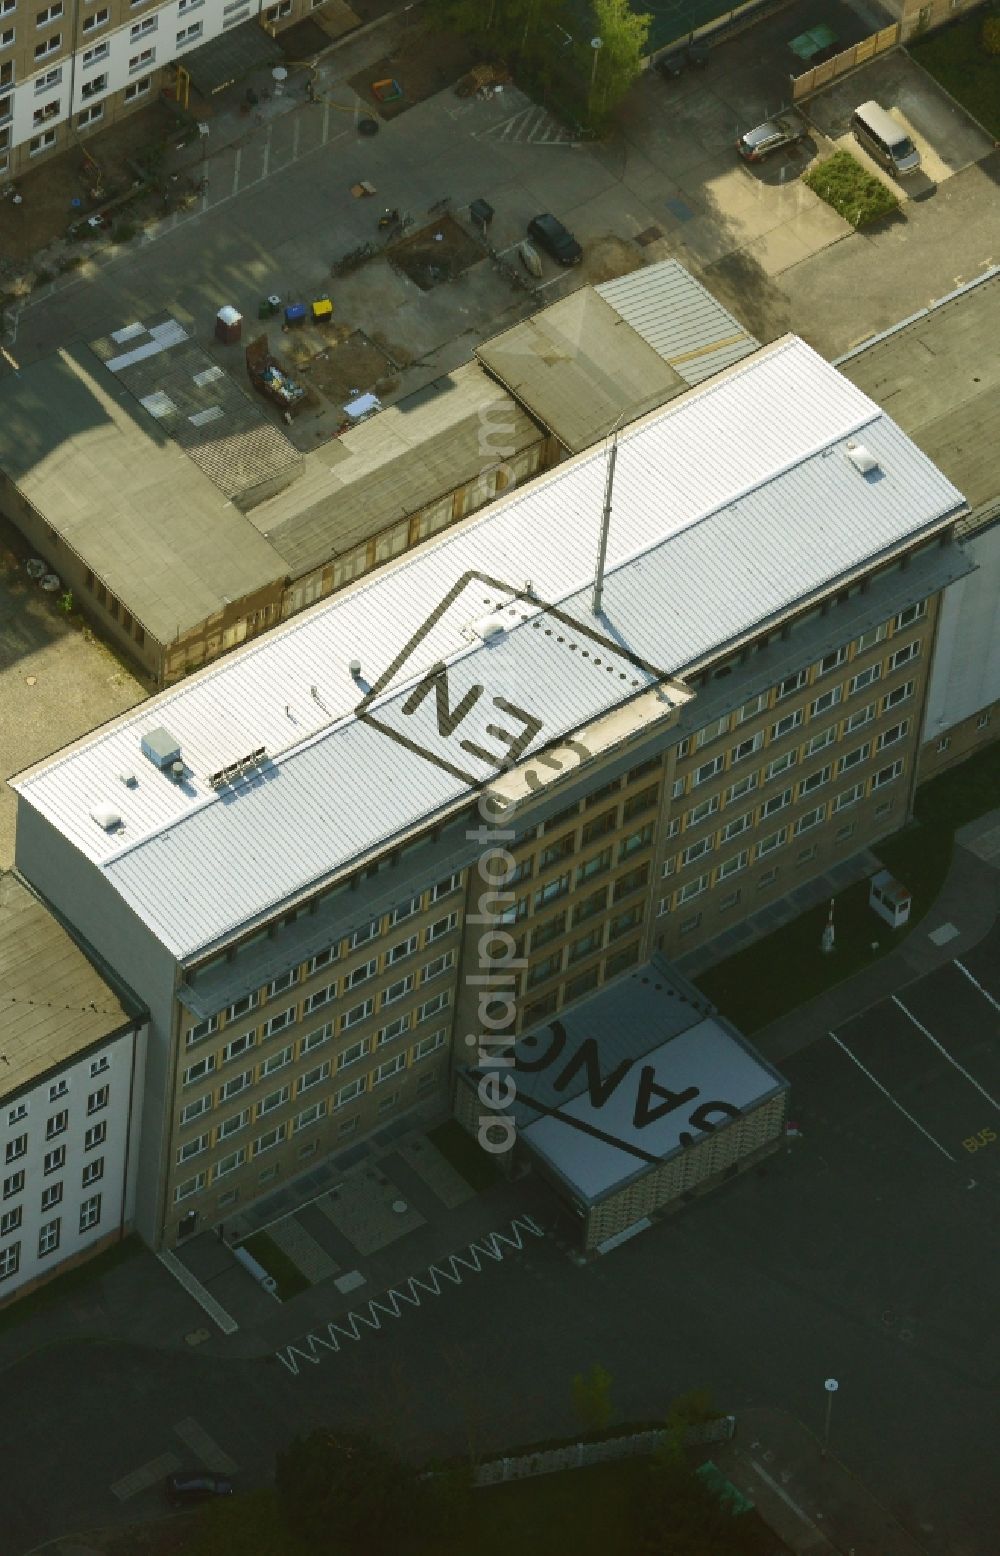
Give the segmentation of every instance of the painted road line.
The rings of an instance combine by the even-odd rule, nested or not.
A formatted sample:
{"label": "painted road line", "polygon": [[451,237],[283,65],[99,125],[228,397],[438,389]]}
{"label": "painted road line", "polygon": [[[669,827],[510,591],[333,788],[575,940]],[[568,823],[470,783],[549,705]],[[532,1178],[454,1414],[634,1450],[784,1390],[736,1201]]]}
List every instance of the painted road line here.
{"label": "painted road line", "polygon": [[238,1324],[211,1295],[202,1284],[172,1252],[165,1250],[157,1255],[158,1259],[193,1298],[207,1315],[212,1319],[224,1334],[228,1335],[238,1331]]}
{"label": "painted road line", "polygon": [[832,1030],[827,1033],[831,1038],[876,1087],[935,1147],[951,1161],[955,1162],[956,1158],[915,1118],[864,1065],[849,1048]]}
{"label": "painted road line", "polygon": [[223,1450],[203,1427],[193,1418],[186,1418],[173,1427],[174,1432],[204,1466],[210,1470],[222,1474],[232,1474],[238,1467],[237,1463]]}
{"label": "painted road line", "polygon": [[1000,1012],[1000,1002],[991,994],[984,987],[959,960],[955,959],[953,964],[973,985],[996,1010]]}
{"label": "painted road line", "polygon": [[181,1461],[172,1453],[167,1453],[146,1463],[131,1474],[112,1484],[110,1490],[117,1499],[123,1502],[163,1480],[167,1475],[181,1467]]}
{"label": "painted road line", "polygon": [[484,1259],[494,1263],[503,1262],[506,1253],[523,1251],[523,1231],[536,1238],[544,1238],[545,1232],[528,1214],[513,1219],[505,1231],[487,1234],[458,1253],[449,1256],[354,1309],[274,1354],[293,1377],[300,1376],[302,1362],[318,1365],[323,1358],[320,1352],[340,1353],[344,1341],[358,1342],[362,1337],[362,1330],[381,1331],[387,1319],[399,1319],[402,1315],[401,1304],[418,1309],[427,1297],[442,1296],[442,1280],[459,1287],[466,1276],[483,1274]]}
{"label": "painted road line", "polygon": [[896,995],[891,995],[893,1002],[911,1022],[933,1045],[975,1088],[994,1108],[1000,1110],[1000,1104],[991,1094],[944,1046],[908,1009]]}

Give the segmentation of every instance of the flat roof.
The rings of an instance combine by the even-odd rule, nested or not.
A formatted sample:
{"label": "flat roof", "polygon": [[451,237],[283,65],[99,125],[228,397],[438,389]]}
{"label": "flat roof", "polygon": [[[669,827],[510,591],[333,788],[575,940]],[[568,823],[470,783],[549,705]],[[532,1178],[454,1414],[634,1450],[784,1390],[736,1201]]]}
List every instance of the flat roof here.
{"label": "flat roof", "polygon": [[[965,506],[961,495],[879,408],[799,339],[787,336],[626,430],[620,438],[601,616],[592,615],[592,586],[607,468],[601,449],[581,454],[434,539],[12,780],[12,787],[103,872],[109,883],[180,961],[195,957],[495,781],[505,765],[497,728],[521,735],[520,763],[646,692],[666,716],[685,700],[671,679],[951,520]],[[142,735],[162,724],[179,741],[185,766],[182,782],[158,771],[139,749]],[[94,815],[104,806],[122,821],[110,831]],[[495,698],[514,711],[498,726]],[[232,782],[212,783],[221,769],[233,770]]]}
{"label": "flat roof", "polygon": [[1000,498],[1000,294],[1000,267],[993,266],[981,277],[849,353],[836,364],[849,379],[883,407],[937,466],[963,491],[973,511]]}
{"label": "flat roof", "polygon": [[759,347],[759,342],[677,260],[667,258],[595,286],[594,291],[614,308],[621,318],[649,344],[690,387],[734,364]]}
{"label": "flat roof", "polygon": [[[516,1069],[500,1068],[517,1085],[513,1108],[520,1139],[577,1198],[592,1205],[787,1088],[787,1082],[660,956],[608,983],[593,994],[560,1012],[558,1019],[516,1038]],[[485,1066],[467,1073],[466,1083],[491,1069]]]}
{"label": "flat roof", "polygon": [[77,342],[0,380],[0,468],[49,525],[114,593],[151,636],[163,644],[286,573],[281,557],[253,528],[88,347]]}
{"label": "flat roof", "polygon": [[631,422],[685,391],[685,380],[593,287],[584,287],[477,347],[476,358],[571,452],[583,451],[605,436],[621,421]]}
{"label": "flat roof", "polygon": [[474,361],[439,379],[305,456],[303,473],[290,488],[255,507],[247,517],[284,558],[293,577],[308,572],[360,544],[541,441],[544,434],[511,396]]}
{"label": "flat roof", "polygon": [[12,872],[0,873],[0,1097],[7,1097],[37,1082],[41,1077],[132,1023],[134,1016],[65,929],[29,887]]}

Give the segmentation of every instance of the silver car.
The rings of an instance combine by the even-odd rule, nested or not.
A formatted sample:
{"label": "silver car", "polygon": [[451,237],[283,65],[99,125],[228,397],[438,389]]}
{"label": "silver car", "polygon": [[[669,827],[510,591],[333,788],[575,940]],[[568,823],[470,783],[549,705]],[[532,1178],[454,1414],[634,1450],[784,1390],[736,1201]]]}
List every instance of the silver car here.
{"label": "silver car", "polygon": [[760,162],[773,152],[783,147],[800,143],[806,136],[806,131],[800,120],[784,117],[779,117],[762,123],[742,135],[735,146],[743,161]]}

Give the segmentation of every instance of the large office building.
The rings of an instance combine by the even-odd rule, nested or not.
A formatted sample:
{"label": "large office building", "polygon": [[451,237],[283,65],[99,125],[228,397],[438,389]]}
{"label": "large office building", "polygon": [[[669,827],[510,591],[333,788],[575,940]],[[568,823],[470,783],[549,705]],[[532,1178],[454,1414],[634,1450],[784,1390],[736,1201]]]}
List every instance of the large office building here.
{"label": "large office building", "polygon": [[[150,1013],[136,1222],[152,1245],[170,1244],[391,1121],[449,1105],[453,1072],[486,1022],[523,1033],[654,956],[692,948],[900,826],[907,816],[940,592],[972,569],[954,533],[967,508],[961,493],[870,399],[795,337],[783,338],[635,422],[619,438],[601,578],[594,571],[607,508],[607,452],[589,449],[14,779],[18,799],[17,868],[128,980]],[[483,948],[484,920],[508,937],[515,972],[491,1002],[494,953]]]}

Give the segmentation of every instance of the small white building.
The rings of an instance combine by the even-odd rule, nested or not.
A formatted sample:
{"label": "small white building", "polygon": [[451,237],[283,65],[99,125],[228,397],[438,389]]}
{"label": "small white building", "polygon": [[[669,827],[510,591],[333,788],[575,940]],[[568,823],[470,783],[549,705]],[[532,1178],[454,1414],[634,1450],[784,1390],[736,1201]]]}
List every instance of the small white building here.
{"label": "small white building", "polygon": [[143,1088],[146,1033],[145,1015],[129,991],[113,987],[32,891],[14,874],[0,875],[0,1306],[129,1233],[132,1227],[139,1113]]}

